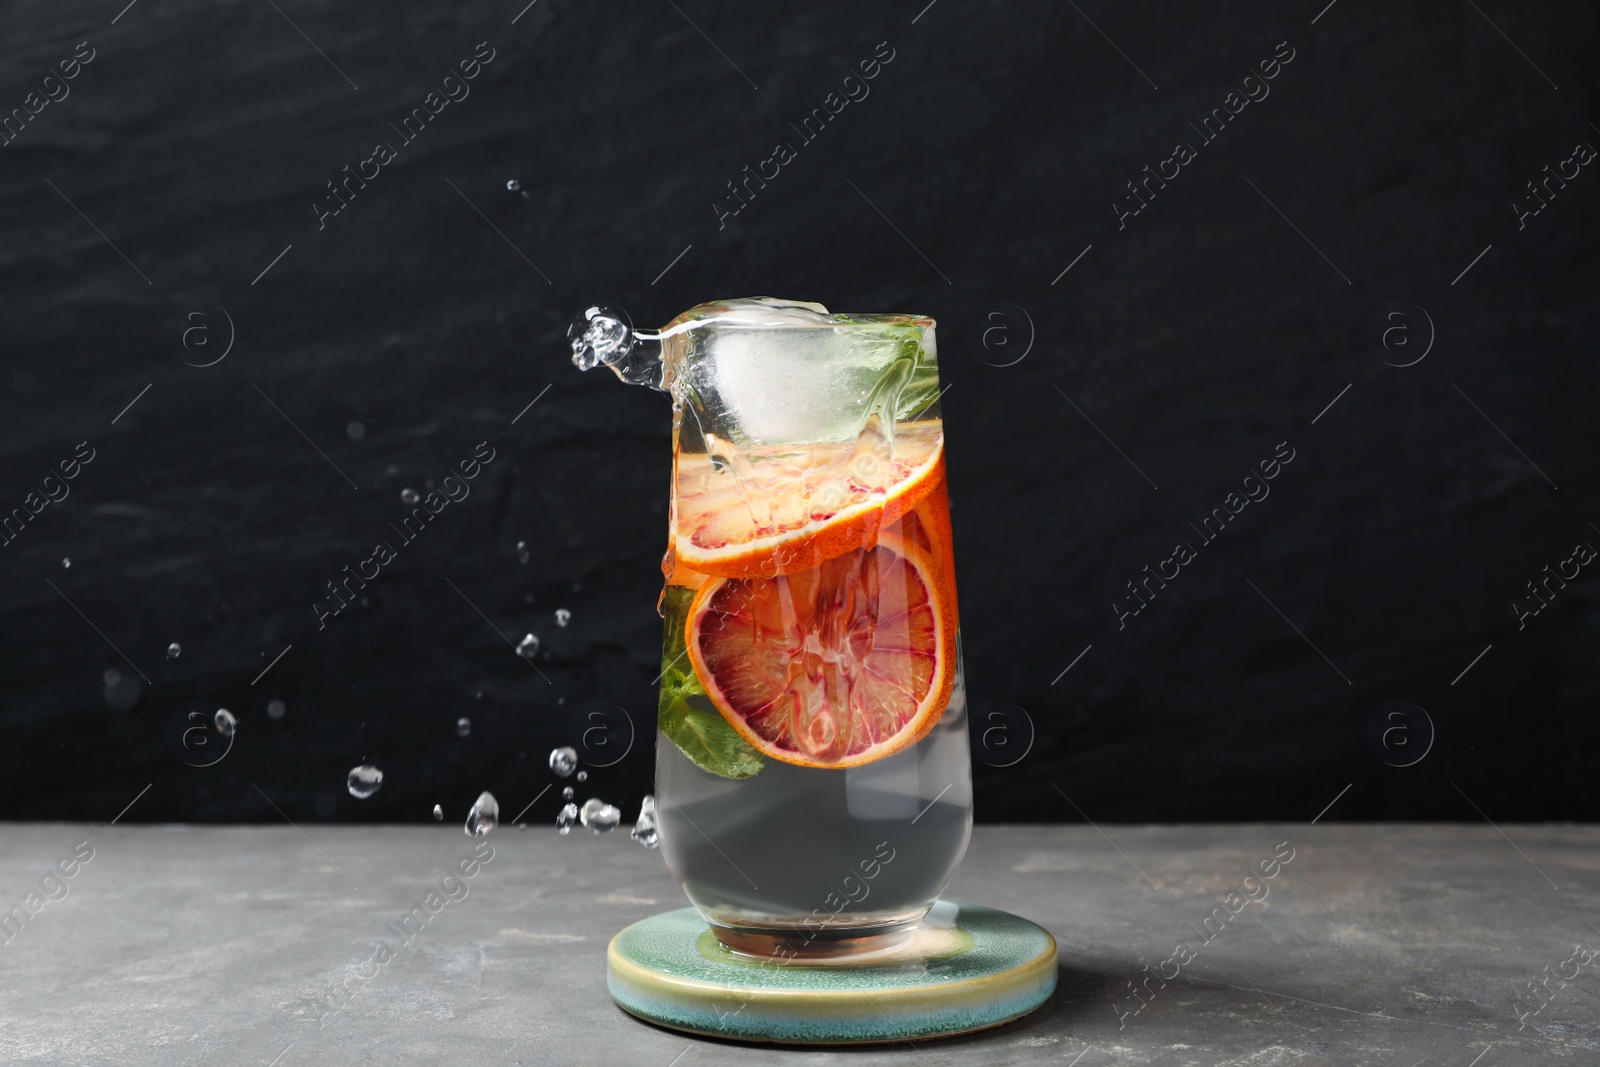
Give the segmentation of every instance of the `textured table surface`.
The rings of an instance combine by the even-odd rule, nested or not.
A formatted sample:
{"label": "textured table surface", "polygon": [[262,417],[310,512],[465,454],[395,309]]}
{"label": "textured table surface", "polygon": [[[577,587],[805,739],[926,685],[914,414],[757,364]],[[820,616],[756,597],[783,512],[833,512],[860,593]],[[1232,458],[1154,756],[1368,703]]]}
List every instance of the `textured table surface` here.
{"label": "textured table surface", "polygon": [[[636,1064],[655,1067],[780,1063],[1032,1064],[1469,1065],[1600,1062],[1600,960],[1585,951],[1600,947],[1600,827],[1343,825],[1101,826],[979,828],[947,895],[1012,910],[1050,928],[1060,943],[1060,987],[1052,1002],[1027,1020],[969,1038],[869,1050],[792,1050],[693,1039],[646,1026],[614,1008],[605,991],[604,946],[618,928],[684,901],[660,859],[625,837],[502,828],[486,838],[494,852],[407,941],[392,931],[476,844],[454,827],[223,828],[53,825],[0,828],[0,909],[27,913],[0,952],[0,1063],[55,1064]],[[1178,974],[1136,999],[1129,984],[1157,970]],[[381,941],[397,946],[393,960],[374,962]],[[49,876],[64,859],[72,877]]]}

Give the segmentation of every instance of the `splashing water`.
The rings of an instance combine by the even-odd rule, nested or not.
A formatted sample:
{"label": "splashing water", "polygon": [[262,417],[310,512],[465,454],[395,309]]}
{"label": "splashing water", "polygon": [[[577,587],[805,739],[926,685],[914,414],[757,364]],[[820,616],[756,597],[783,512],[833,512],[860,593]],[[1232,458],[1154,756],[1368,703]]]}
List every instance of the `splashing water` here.
{"label": "splashing water", "polygon": [[432,814],[435,821],[442,821],[444,812],[441,805],[437,804],[432,808]]}
{"label": "splashing water", "polygon": [[401,497],[402,503],[408,506],[415,506],[420,500],[420,495],[413,489],[408,487],[401,490]]}
{"label": "splashing water", "polygon": [[578,807],[573,803],[569,802],[563,806],[557,817],[556,822],[558,833],[562,835],[568,835],[572,827],[579,817]]}
{"label": "splashing water", "polygon": [[580,817],[582,824],[596,834],[612,832],[620,823],[622,813],[618,808],[597,798],[589,798],[582,807]]}
{"label": "splashing water", "polygon": [[536,635],[528,633],[516,647],[516,651],[525,658],[532,659],[539,649],[540,641]]}
{"label": "splashing water", "polygon": [[499,814],[498,803],[492,794],[486,791],[479,796],[469,812],[464,829],[467,835],[475,837],[483,837],[497,827]]}
{"label": "splashing water", "polygon": [[173,659],[178,658],[181,653],[181,646],[176,642],[172,642],[167,649],[167,659]]}
{"label": "splashing water", "polygon": [[558,626],[565,628],[569,623],[571,618],[571,612],[564,608],[560,608],[555,613],[555,620]]}
{"label": "splashing water", "polygon": [[634,841],[649,849],[656,849],[659,845],[656,816],[656,803],[653,795],[646,795],[643,799],[640,811],[630,835]]}
{"label": "splashing water", "polygon": [[286,713],[286,706],[285,702],[279,699],[274,699],[269,702],[266,709],[269,717],[274,720],[281,720]]}
{"label": "splashing water", "polygon": [[458,736],[465,737],[469,735],[471,730],[471,720],[464,716],[459,718],[456,724],[456,731]]}
{"label": "splashing water", "polygon": [[351,795],[359,799],[369,798],[380,789],[383,781],[383,772],[374,766],[362,764],[350,769],[347,778],[347,788]]}
{"label": "splashing water", "polygon": [[519,541],[516,546],[517,558],[519,564],[527,564],[531,556],[531,551],[526,541]]}
{"label": "splashing water", "polygon": [[577,767],[578,757],[574,747],[561,747],[551,751],[549,758],[550,769],[558,776],[564,778],[571,776]]}
{"label": "splashing water", "polygon": [[218,708],[213,717],[214,726],[223,737],[233,737],[237,726],[237,718],[226,708]]}

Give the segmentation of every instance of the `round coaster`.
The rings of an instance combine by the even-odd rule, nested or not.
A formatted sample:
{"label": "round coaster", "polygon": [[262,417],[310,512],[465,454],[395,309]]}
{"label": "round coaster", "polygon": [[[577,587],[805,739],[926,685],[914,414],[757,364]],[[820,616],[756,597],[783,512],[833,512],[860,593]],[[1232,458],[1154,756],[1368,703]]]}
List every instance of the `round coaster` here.
{"label": "round coaster", "polygon": [[1057,982],[1057,945],[1050,933],[1023,918],[982,906],[939,901],[909,941],[882,952],[834,961],[779,962],[741,955],[722,946],[693,907],[661,914],[630,925],[615,936],[608,949],[608,985],[613,999],[625,1011],[653,1023],[696,1034],[742,1040],[806,1044],[875,1043],[953,1035],[1000,1025],[1032,1012],[1049,998]]}

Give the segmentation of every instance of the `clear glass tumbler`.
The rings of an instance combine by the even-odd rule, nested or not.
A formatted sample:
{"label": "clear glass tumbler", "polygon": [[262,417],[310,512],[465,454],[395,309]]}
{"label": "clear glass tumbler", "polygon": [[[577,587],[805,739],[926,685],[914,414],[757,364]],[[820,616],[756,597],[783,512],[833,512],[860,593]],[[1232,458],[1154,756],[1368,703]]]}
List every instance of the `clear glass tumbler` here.
{"label": "clear glass tumbler", "polygon": [[606,362],[624,379],[663,388],[674,401],[674,475],[661,610],[665,623],[658,728],[656,795],[661,848],[673,873],[723,944],[755,955],[840,956],[889,947],[909,937],[946,884],[966,849],[971,827],[970,767],[933,320],[909,315],[832,315],[819,305],[762,298],[714,302],[693,308],[655,334],[634,334],[615,314],[592,309],[574,331],[574,360],[584,367]]}

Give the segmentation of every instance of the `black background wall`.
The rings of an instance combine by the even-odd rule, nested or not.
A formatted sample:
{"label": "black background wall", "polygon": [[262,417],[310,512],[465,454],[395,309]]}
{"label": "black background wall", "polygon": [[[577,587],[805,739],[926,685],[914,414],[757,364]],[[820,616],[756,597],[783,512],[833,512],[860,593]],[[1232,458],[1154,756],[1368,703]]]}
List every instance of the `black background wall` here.
{"label": "black background wall", "polygon": [[[588,302],[613,302],[648,326],[711,297],[767,294],[937,317],[981,820],[1250,820],[1329,819],[1593,819],[1599,622],[1595,563],[1536,602],[1526,586],[1599,540],[1595,346],[1600,169],[1574,147],[1600,144],[1595,107],[1600,14],[1592,3],[1280,4],[791,4],[359,3],[28,0],[5,9],[0,107],[25,109],[61,60],[93,56],[0,150],[3,508],[20,507],[85,440],[95,458],[0,551],[0,816],[107,820],[150,783],[129,820],[423,820],[438,802],[455,821],[488,788],[510,818],[545,787],[550,747],[590,741],[588,791],[632,810],[649,787],[669,445],[666,401],[570,366],[564,327]],[[483,441],[496,458],[352,606],[319,627],[313,604],[405,514],[401,491],[438,482]],[[1211,543],[1192,529],[1285,442],[1295,458]],[[493,52],[483,71],[408,144],[396,128],[458,65]],[[188,711],[222,706],[240,723],[220,762],[181,743]],[[893,56],[812,142],[795,124],[876,54]],[[727,185],[783,141],[799,153],[733,217]],[[1135,616],[1126,586],[1188,541],[1198,555]],[[337,215],[327,185],[383,141],[396,155]],[[1195,153],[1141,210],[1128,187],[1182,142]],[[368,801],[346,793],[346,770],[367,761],[387,775]],[[1257,95],[1210,141],[1200,121],[1247,90]],[[510,646],[531,631],[543,642],[530,666]],[[1264,87],[1245,76],[1290,54]],[[553,819],[554,790],[523,817]]]}

